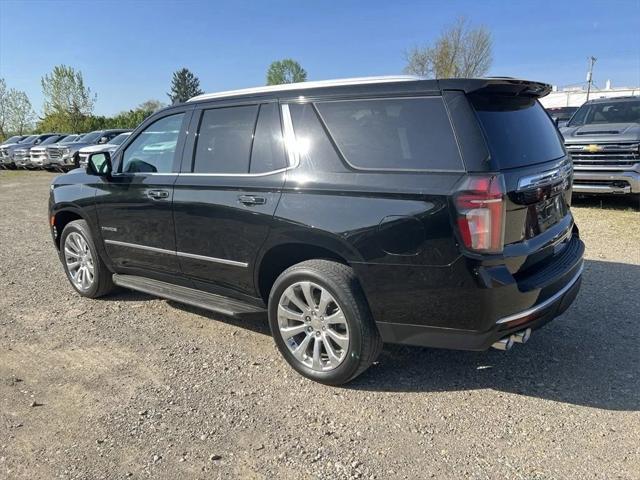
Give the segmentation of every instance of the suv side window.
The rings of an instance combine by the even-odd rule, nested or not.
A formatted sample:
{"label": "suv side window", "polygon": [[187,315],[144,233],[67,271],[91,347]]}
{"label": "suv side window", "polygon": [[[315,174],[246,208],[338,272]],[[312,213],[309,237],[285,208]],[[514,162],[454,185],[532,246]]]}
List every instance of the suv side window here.
{"label": "suv side window", "polygon": [[327,128],[347,162],[355,168],[381,170],[462,170],[463,167],[458,148],[447,112],[441,97],[423,97],[419,98],[395,98],[316,102],[316,107]]}
{"label": "suv side window", "polygon": [[308,103],[304,104],[289,104],[289,109],[295,134],[295,144],[293,147],[304,161],[308,164],[311,169],[322,168],[328,171],[336,172],[344,171],[344,164],[333,146],[322,125],[317,115],[313,104]]}
{"label": "suv side window", "polygon": [[197,173],[249,173],[250,154],[258,109],[257,104],[247,106],[225,107],[206,110],[202,114],[196,143],[193,171]]}
{"label": "suv side window", "polygon": [[277,103],[269,103],[260,105],[260,110],[253,142],[253,146],[250,163],[250,173],[263,173],[278,170],[286,167],[286,163],[280,118]]}
{"label": "suv side window", "polygon": [[171,173],[179,135],[185,113],[180,113],[161,118],[145,128],[124,151],[121,172],[126,173],[136,173],[140,172],[151,173]]}

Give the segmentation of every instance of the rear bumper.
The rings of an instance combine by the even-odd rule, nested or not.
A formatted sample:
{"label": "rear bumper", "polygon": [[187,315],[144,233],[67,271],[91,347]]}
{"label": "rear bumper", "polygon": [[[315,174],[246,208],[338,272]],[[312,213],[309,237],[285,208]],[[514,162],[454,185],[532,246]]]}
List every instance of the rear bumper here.
{"label": "rear bumper", "polygon": [[613,194],[617,194],[640,193],[640,173],[633,171],[602,171],[574,170],[573,189],[573,193],[583,193],[596,194],[600,193]]}
{"label": "rear bumper", "polygon": [[[584,246],[575,227],[570,235],[549,247],[555,252],[546,260],[511,274],[505,265],[478,266],[463,260],[438,271],[431,269],[399,270],[383,290],[371,292],[368,283],[362,283],[375,320],[384,342],[421,346],[467,350],[485,350],[499,339],[527,328],[539,328],[566,310],[575,298],[579,290],[582,277]],[[464,271],[472,276],[464,280]],[[390,295],[384,290],[393,290],[394,296]],[[403,287],[400,292],[395,285]]]}
{"label": "rear bumper", "polygon": [[463,350],[482,351],[490,348],[493,343],[507,336],[527,328],[536,329],[546,324],[567,310],[577,296],[582,280],[582,262],[579,271],[569,283],[560,291],[552,297],[531,308],[501,319],[488,331],[480,332],[413,325],[397,324],[378,322],[377,325],[384,342],[410,345]]}

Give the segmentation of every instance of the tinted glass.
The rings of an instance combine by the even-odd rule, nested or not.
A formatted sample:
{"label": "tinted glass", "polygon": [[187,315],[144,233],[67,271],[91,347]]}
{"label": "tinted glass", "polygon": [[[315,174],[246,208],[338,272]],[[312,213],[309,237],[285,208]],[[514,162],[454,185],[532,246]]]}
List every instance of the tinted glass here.
{"label": "tinted glass", "polygon": [[205,110],[202,114],[195,153],[194,164],[194,173],[248,173],[250,154],[258,106],[251,106],[230,107]]}
{"label": "tinted glass", "polygon": [[286,166],[285,154],[280,121],[277,104],[272,103],[261,105],[254,138],[250,166],[250,173],[263,173],[285,168]]}
{"label": "tinted glass", "polygon": [[640,100],[601,102],[583,105],[574,116],[568,126],[575,126],[587,124],[635,123],[640,123]]}
{"label": "tinted glass", "polygon": [[564,152],[556,127],[543,108],[533,97],[517,97],[494,95],[473,95],[469,97],[475,108],[482,127],[493,159],[500,168],[510,168],[534,164],[548,161],[562,157]]}
{"label": "tinted glass", "polygon": [[184,115],[181,113],[162,118],[146,127],[124,151],[122,167],[121,171],[127,173],[143,172],[150,173],[167,173],[172,171],[173,162]]}
{"label": "tinted glass", "polygon": [[317,103],[317,107],[331,135],[348,162],[357,168],[368,169],[413,170],[462,170],[462,164],[452,128],[442,99],[438,97],[428,98],[364,100]]}
{"label": "tinted glass", "polygon": [[23,140],[22,141],[21,143],[30,143],[34,141],[34,140],[39,137],[36,135],[33,135],[29,136]]}
{"label": "tinted glass", "polygon": [[306,163],[311,170],[322,168],[325,171],[332,172],[339,171],[344,171],[344,164],[340,159],[325,131],[318,117],[312,104],[290,104],[289,108],[291,115],[295,136],[295,145],[290,146],[293,150],[297,151],[302,161]]}

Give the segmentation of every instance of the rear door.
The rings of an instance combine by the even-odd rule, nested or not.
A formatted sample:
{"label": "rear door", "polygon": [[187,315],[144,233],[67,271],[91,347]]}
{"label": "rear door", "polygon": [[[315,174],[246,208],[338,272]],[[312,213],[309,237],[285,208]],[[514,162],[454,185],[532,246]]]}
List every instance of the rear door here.
{"label": "rear door", "polygon": [[185,152],[181,172],[175,185],[174,200],[174,214],[176,229],[177,254],[182,270],[199,288],[223,294],[255,295],[253,272],[255,258],[269,231],[284,181],[287,164],[282,137],[280,116],[277,102],[271,102],[216,106],[199,109],[195,112],[191,128],[197,131],[192,148]]}
{"label": "rear door", "polygon": [[176,254],[175,236],[172,206],[174,184],[176,180],[187,127],[192,112],[186,107],[152,119],[140,130],[136,132],[114,159],[114,173],[111,177],[103,179],[97,190],[96,204],[99,223],[107,254],[121,272],[144,275],[161,279],[173,279],[180,269]]}

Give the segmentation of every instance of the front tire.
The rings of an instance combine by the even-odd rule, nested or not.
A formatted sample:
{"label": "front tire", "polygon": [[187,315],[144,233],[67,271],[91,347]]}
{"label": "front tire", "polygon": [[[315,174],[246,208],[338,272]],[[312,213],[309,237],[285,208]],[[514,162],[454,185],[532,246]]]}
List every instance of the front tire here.
{"label": "front tire", "polygon": [[382,347],[382,341],[373,320],[366,300],[352,269],[345,265],[327,260],[309,260],[293,266],[286,270],[276,279],[269,297],[269,323],[276,345],[286,360],[297,372],[310,379],[324,384],[337,385],[347,383],[365,371],[377,357]]}
{"label": "front tire", "polygon": [[102,260],[98,253],[86,220],[75,220],[65,226],[61,235],[59,255],[68,279],[73,287],[80,295],[91,298],[97,298],[108,294],[115,288],[112,279],[112,275]]}

